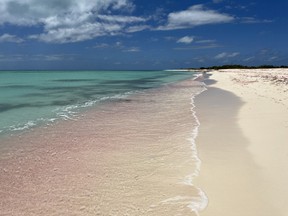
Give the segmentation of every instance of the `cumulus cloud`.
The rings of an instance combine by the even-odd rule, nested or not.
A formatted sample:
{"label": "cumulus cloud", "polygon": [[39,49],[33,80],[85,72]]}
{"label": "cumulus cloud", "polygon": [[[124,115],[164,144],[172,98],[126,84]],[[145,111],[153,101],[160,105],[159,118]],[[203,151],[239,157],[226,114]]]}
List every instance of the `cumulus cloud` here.
{"label": "cumulus cloud", "polygon": [[56,17],[61,15],[65,17],[67,15],[80,15],[88,13],[98,14],[104,11],[111,10],[117,10],[129,8],[133,8],[133,4],[128,0],[80,0],[48,0],[2,0],[0,3],[0,10],[1,12],[0,23],[8,23],[20,25],[32,25],[37,24],[46,19],[50,17]]}
{"label": "cumulus cloud", "polygon": [[186,36],[181,38],[176,42],[178,43],[182,43],[189,44],[193,42],[194,38],[190,36]]}
{"label": "cumulus cloud", "polygon": [[33,39],[37,39],[41,41],[57,43],[60,43],[75,42],[87,40],[97,37],[107,35],[115,35],[122,31],[122,26],[118,24],[112,24],[108,23],[104,25],[100,23],[84,23],[78,26],[69,26],[50,29],[41,34],[37,35],[31,35],[30,38]]}
{"label": "cumulus cloud", "polygon": [[[60,0],[5,0],[0,1],[0,11],[1,15],[0,20],[0,25],[7,23],[12,25],[25,26],[42,26],[43,30],[40,34],[32,35],[28,38],[48,42],[59,43],[74,42],[86,40],[105,35],[115,35],[123,33],[129,28],[132,28],[133,26],[145,21],[144,18],[132,16],[130,14],[134,7],[130,0]],[[137,27],[133,29],[137,32]],[[140,27],[138,31],[142,30]],[[122,15],[126,13],[127,15]]]}
{"label": "cumulus cloud", "polygon": [[232,58],[237,56],[241,53],[236,52],[232,53],[228,53],[224,52],[222,53],[221,53],[215,56],[214,58],[217,59]]}
{"label": "cumulus cloud", "polygon": [[20,43],[24,42],[24,40],[14,35],[6,34],[2,34],[4,35],[0,36],[0,43],[3,42],[9,42],[16,43]]}
{"label": "cumulus cloud", "polygon": [[205,9],[203,5],[194,5],[186,10],[177,12],[170,13],[168,16],[168,20],[166,25],[158,27],[158,30],[169,30],[180,29],[191,28],[197,26],[211,24],[223,23],[227,23],[231,22],[235,19],[234,17],[227,14],[223,14],[218,12],[214,10]]}

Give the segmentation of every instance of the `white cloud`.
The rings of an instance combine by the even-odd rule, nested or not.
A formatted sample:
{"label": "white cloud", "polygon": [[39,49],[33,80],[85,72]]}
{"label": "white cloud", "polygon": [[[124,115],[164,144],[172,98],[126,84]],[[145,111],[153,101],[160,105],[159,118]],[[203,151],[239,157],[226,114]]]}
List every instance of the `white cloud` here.
{"label": "white cloud", "polygon": [[224,52],[222,53],[221,53],[215,56],[215,59],[221,59],[226,57],[227,55],[228,54]]}
{"label": "white cloud", "polygon": [[178,47],[173,49],[176,50],[194,50],[205,49],[209,49],[218,48],[221,46],[217,44],[208,44],[206,45],[197,46],[185,47]]}
{"label": "white cloud", "polygon": [[239,18],[239,20],[241,23],[250,24],[265,23],[270,23],[274,21],[272,20],[266,20],[268,19],[264,20],[260,20],[253,17],[241,17],[243,18]]}
{"label": "white cloud", "polygon": [[236,52],[232,53],[228,53],[224,52],[222,53],[221,53],[215,56],[214,58],[216,59],[231,58],[238,56],[240,53]]}
{"label": "white cloud", "polygon": [[182,43],[189,44],[193,42],[194,38],[190,36],[186,36],[181,38],[176,42],[178,43]]}
{"label": "white cloud", "polygon": [[255,60],[255,56],[251,56],[253,57],[249,57],[245,59],[242,60],[246,62],[253,60],[254,58]]}
{"label": "white cloud", "polygon": [[44,33],[37,35],[33,35],[29,37],[32,39],[37,39],[41,41],[56,43],[60,43],[75,42],[87,40],[92,39],[96,37],[107,35],[115,35],[120,33],[122,29],[122,26],[117,24],[108,24],[108,23],[104,25],[100,23],[83,23],[82,25],[75,27],[74,26],[62,28],[56,28],[50,29]]}
{"label": "white cloud", "polygon": [[226,56],[230,58],[238,56],[240,53],[236,52],[230,54],[229,54]]}
{"label": "white cloud", "polygon": [[211,43],[215,43],[215,40],[199,40],[194,43],[202,44]]}
{"label": "white cloud", "polygon": [[27,57],[26,55],[26,59],[27,58],[31,61],[57,61],[72,60],[73,58],[73,56],[67,55],[61,55],[57,54],[53,55],[43,55],[39,54],[41,55],[35,55]]}
{"label": "white cloud", "polygon": [[118,41],[115,43],[115,47],[122,48],[124,47],[122,43],[123,42]]}
{"label": "white cloud", "polygon": [[92,48],[97,48],[95,49],[102,48],[100,49],[105,48],[109,48],[110,47],[109,44],[105,43],[100,43],[102,44],[97,44]]}
{"label": "white cloud", "polygon": [[139,52],[141,51],[139,47],[129,47],[125,46],[122,42],[118,41],[115,43],[111,44],[103,43],[97,44],[91,48],[100,49],[109,49],[120,50],[122,52]]}
{"label": "white cloud", "polygon": [[136,26],[132,26],[127,28],[126,31],[126,32],[130,33],[142,31],[150,28],[150,26],[146,25],[140,25]]}
{"label": "white cloud", "polygon": [[126,23],[141,22],[145,22],[146,20],[146,19],[139,17],[131,16],[127,16],[111,15],[98,15],[97,17],[101,19],[102,21],[116,23]]}
{"label": "white cloud", "polygon": [[56,61],[70,61],[74,60],[75,55],[59,54],[55,54],[47,55],[40,54],[36,55],[0,55],[0,62],[9,62],[32,61],[49,61],[47,62]]}
{"label": "white cloud", "polygon": [[[62,43],[82,41],[105,35],[115,35],[124,33],[128,31],[131,32],[134,25],[139,26],[139,23],[147,21],[145,18],[128,15],[134,8],[131,0],[60,0],[0,0],[0,11],[1,15],[0,20],[0,25],[6,23],[11,25],[26,26],[43,26],[43,31],[38,34],[30,35],[29,38],[52,43]],[[135,27],[133,31],[140,31],[144,29]],[[123,15],[124,13],[128,14],[127,16]]]}
{"label": "white cloud", "polygon": [[126,52],[140,52],[140,51],[139,47],[130,47],[132,48],[128,48],[122,51]]}
{"label": "white cloud", "polygon": [[93,48],[100,49],[98,48],[103,49],[109,48],[114,49],[123,49],[126,47],[121,43],[123,42],[117,41],[116,43],[112,44],[103,43],[97,44],[91,48]]}
{"label": "white cloud", "polygon": [[2,34],[4,35],[0,36],[0,43],[3,42],[9,42],[16,43],[20,43],[24,42],[24,40],[14,35],[6,34]]}
{"label": "white cloud", "polygon": [[13,62],[20,61],[24,61],[24,56],[22,55],[0,55],[0,62]]}
{"label": "white cloud", "polygon": [[273,56],[269,58],[269,61],[272,61],[278,59],[278,56]]}
{"label": "white cloud", "polygon": [[170,13],[168,16],[168,20],[166,25],[158,27],[158,30],[169,30],[180,29],[191,28],[197,26],[211,24],[224,23],[228,23],[234,21],[234,17],[229,15],[220,13],[214,10],[211,10],[205,9],[203,5],[196,5],[191,7],[186,10],[177,12]]}

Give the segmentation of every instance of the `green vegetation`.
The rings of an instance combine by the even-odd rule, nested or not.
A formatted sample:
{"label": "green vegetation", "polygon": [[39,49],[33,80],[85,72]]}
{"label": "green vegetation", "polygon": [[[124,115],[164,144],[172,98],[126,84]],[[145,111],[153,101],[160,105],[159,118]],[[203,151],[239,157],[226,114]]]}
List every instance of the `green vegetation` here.
{"label": "green vegetation", "polygon": [[216,70],[223,69],[259,69],[276,68],[288,68],[288,66],[280,66],[268,65],[252,66],[236,65],[223,65],[221,66],[204,67],[198,68],[201,69],[212,69]]}

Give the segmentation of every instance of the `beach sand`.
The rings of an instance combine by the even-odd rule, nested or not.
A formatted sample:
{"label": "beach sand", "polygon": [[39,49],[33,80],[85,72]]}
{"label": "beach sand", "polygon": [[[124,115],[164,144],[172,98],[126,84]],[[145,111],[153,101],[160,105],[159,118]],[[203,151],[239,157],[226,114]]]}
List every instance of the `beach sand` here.
{"label": "beach sand", "polygon": [[[200,82],[188,80],[156,89],[148,90],[130,97],[102,105],[85,113],[77,119],[59,122],[52,126],[37,128],[31,132],[1,140],[0,169],[0,216],[49,215],[105,215],[198,216],[288,216],[288,210],[288,164],[288,89],[287,81],[283,76],[288,76],[288,71],[283,69],[271,70],[227,70],[211,72],[205,82],[208,89],[194,98],[190,99],[205,89]],[[198,132],[195,146],[194,140]],[[196,106],[193,110],[193,100]]]}
{"label": "beach sand", "polygon": [[196,112],[201,124],[198,136],[196,140],[199,156],[202,161],[200,174],[195,183],[204,190],[209,200],[207,208],[201,212],[201,216],[253,216],[257,215],[266,216],[283,216],[288,215],[288,189],[287,185],[288,179],[288,69],[272,69],[262,70],[229,70],[213,71],[206,82],[208,90],[204,92],[196,98]]}
{"label": "beach sand", "polygon": [[49,127],[36,129],[32,132],[10,138],[5,141],[1,140],[2,147],[6,146],[6,150],[0,154],[0,180],[1,184],[0,195],[0,215],[18,216],[22,215],[37,216],[68,215],[100,215],[104,216],[143,215],[157,216],[162,215],[185,215],[196,216],[198,211],[204,208],[206,200],[200,189],[192,185],[189,177],[198,172],[199,166],[199,160],[195,151],[195,144],[191,140],[195,135],[199,124],[192,111],[191,97],[204,89],[203,84],[188,80],[176,84],[168,85],[158,89],[153,89],[105,104],[87,112],[77,120],[63,121]]}

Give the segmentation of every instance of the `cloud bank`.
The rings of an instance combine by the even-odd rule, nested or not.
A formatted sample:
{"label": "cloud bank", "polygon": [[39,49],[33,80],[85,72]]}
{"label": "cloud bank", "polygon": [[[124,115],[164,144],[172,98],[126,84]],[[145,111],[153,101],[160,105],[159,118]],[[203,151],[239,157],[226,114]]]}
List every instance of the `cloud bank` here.
{"label": "cloud bank", "polygon": [[[103,36],[112,36],[137,32],[145,30],[168,30],[185,29],[203,25],[227,23],[233,22],[236,18],[230,15],[218,12],[218,11],[205,8],[202,4],[191,6],[186,10],[168,13],[165,23],[157,26],[157,20],[153,24],[150,22],[153,16],[147,17],[135,16],[131,15],[135,8],[131,0],[44,0],[0,0],[0,25],[8,24],[16,26],[33,27],[37,28],[38,33],[26,36],[29,39],[41,41],[49,43],[63,43],[78,42],[92,39]],[[24,41],[10,34],[10,37],[3,35],[2,40],[18,42]],[[194,40],[190,38],[184,38],[177,41],[180,43],[190,43]],[[163,13],[161,17],[165,17]]]}
{"label": "cloud bank", "polygon": [[1,15],[0,20],[0,25],[7,24],[22,26],[41,26],[43,29],[42,33],[28,36],[29,38],[47,42],[60,43],[74,42],[86,40],[101,36],[110,35],[116,35],[125,32],[127,28],[131,28],[134,27],[133,31],[137,31],[136,25],[137,26],[146,20],[140,17],[131,16],[129,12],[133,11],[134,7],[130,0],[60,0],[5,0],[1,0],[0,5],[0,11]]}
{"label": "cloud bank", "polygon": [[197,26],[211,24],[227,23],[232,22],[235,18],[229,15],[220,13],[214,10],[211,10],[205,9],[203,5],[196,5],[191,7],[186,10],[177,12],[170,13],[168,16],[168,20],[166,24],[166,25],[158,27],[158,30],[169,30],[180,29],[191,28]]}

